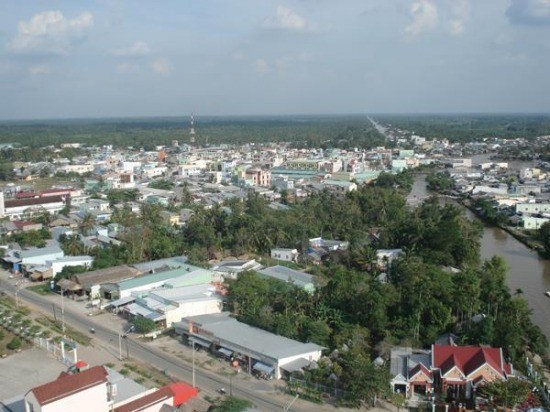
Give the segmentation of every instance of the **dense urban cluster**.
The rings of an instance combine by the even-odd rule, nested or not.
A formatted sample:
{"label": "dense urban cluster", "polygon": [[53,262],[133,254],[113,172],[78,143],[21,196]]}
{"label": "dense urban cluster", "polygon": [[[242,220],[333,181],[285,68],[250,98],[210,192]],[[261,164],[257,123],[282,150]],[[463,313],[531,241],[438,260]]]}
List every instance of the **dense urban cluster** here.
{"label": "dense urban cluster", "polygon": [[[330,396],[336,404],[358,406],[385,397],[400,405],[406,398],[413,406],[433,399],[470,405],[494,398],[502,382],[517,386],[515,403],[527,399],[531,385],[521,381],[525,353],[545,355],[549,342],[532,320],[526,299],[508,289],[503,259],[480,260],[481,223],[467,218],[458,203],[434,197],[419,200],[408,195],[414,180],[427,173],[429,187],[452,198],[466,199],[486,217],[499,222],[501,214],[530,230],[544,227],[545,218],[546,163],[513,175],[506,172],[508,164],[501,159],[472,164],[471,155],[496,154],[514,142],[496,138],[465,144],[427,137],[365,118],[360,126],[355,123],[323,146],[282,142],[192,146],[176,140],[150,148],[95,145],[86,140],[59,143],[44,148],[39,161],[32,146],[5,143],[1,149],[3,189],[0,193],[2,260],[5,268],[53,291],[90,302],[129,320],[138,334],[155,334],[168,330],[194,349],[196,345],[229,362],[232,367],[268,379],[285,379],[291,392],[316,402]],[[106,386],[111,372],[107,369],[93,369]],[[189,387],[165,388],[175,398],[180,391],[190,394]]]}

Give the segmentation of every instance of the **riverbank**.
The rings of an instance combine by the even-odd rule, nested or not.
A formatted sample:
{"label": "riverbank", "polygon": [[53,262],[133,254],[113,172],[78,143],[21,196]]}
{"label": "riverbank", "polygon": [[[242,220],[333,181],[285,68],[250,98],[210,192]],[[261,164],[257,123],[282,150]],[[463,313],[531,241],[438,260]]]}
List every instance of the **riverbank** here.
{"label": "riverbank", "polygon": [[481,221],[486,225],[498,228],[505,231],[521,243],[530,249],[538,253],[541,258],[549,258],[544,248],[540,242],[522,231],[514,227],[508,225],[496,224],[490,221],[473,206],[470,198],[457,198],[456,201],[469,210]]}

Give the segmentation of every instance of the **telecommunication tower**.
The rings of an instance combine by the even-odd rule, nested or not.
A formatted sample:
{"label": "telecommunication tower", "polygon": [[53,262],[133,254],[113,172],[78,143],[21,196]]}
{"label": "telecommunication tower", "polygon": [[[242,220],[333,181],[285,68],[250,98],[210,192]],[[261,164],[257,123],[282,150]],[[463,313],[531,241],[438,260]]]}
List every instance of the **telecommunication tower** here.
{"label": "telecommunication tower", "polygon": [[194,145],[195,143],[195,138],[194,121],[194,117],[193,112],[190,117],[190,129],[189,133],[190,139],[190,145]]}

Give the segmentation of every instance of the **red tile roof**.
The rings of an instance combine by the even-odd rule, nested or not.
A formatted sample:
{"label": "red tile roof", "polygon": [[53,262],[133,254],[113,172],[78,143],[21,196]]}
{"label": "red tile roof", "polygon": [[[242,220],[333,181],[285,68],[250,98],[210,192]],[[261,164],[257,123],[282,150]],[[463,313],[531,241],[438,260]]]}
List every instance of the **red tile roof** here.
{"label": "red tile roof", "polygon": [[456,366],[466,377],[485,364],[489,365],[500,374],[504,376],[504,364],[500,348],[479,347],[471,346],[453,346],[433,345],[433,367],[441,370],[441,374],[444,375]]}
{"label": "red tile roof", "polygon": [[5,208],[13,207],[28,206],[46,204],[51,203],[62,202],[64,201],[63,196],[49,196],[42,198],[31,198],[25,199],[5,200]]}
{"label": "red tile roof", "polygon": [[410,370],[409,375],[409,379],[410,379],[420,372],[421,372],[427,377],[431,380],[432,380],[432,372],[425,367],[422,363],[418,363],[414,368]]}
{"label": "red tile roof", "polygon": [[178,407],[186,402],[190,399],[198,395],[198,389],[187,384],[183,382],[176,382],[168,386],[174,395],[174,406]]}
{"label": "red tile roof", "polygon": [[72,375],[62,374],[54,381],[34,388],[29,391],[34,394],[40,405],[44,405],[51,403],[92,387],[106,383],[108,373],[103,366],[95,366],[85,371]]}

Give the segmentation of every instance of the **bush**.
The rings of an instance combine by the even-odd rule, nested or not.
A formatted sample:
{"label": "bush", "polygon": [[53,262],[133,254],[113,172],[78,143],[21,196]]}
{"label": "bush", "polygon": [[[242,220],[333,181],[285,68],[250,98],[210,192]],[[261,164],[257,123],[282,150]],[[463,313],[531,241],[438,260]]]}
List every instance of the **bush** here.
{"label": "bush", "polygon": [[147,334],[155,330],[156,328],[156,324],[153,320],[139,316],[135,318],[132,322],[134,326],[137,333]]}
{"label": "bush", "polygon": [[6,347],[11,350],[15,350],[20,348],[22,344],[21,339],[17,337],[14,337],[7,345]]}

